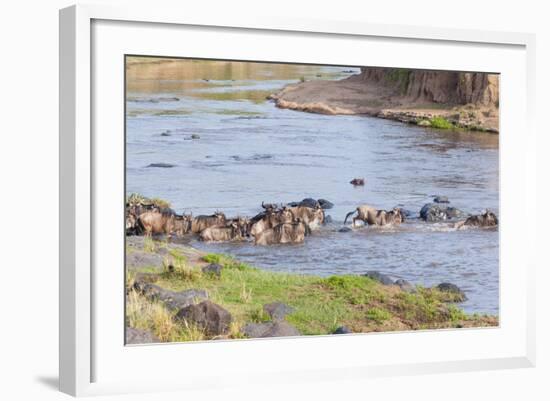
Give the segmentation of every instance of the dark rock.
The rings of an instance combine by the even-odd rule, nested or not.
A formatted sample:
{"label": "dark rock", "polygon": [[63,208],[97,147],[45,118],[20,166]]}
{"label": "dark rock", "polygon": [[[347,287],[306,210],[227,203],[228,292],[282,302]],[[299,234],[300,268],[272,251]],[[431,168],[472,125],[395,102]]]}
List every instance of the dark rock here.
{"label": "dark rock", "polygon": [[407,218],[411,218],[416,214],[410,210],[402,208],[400,208],[402,214]]}
{"label": "dark rock", "polygon": [[324,219],[324,224],[329,224],[333,222],[333,220],[331,216],[330,215],[326,215]]}
{"label": "dark rock", "polygon": [[188,306],[179,310],[175,318],[178,320],[185,321],[190,324],[194,324],[208,335],[213,336],[225,334],[229,331],[229,326],[232,320],[231,314],[226,310],[220,306],[209,301],[204,301],[198,304]]}
{"label": "dark rock", "polygon": [[192,134],[191,137],[191,139],[200,139],[200,135],[196,134]]}
{"label": "dark rock", "polygon": [[318,199],[318,202],[322,209],[327,210],[333,208],[334,204],[331,202],[325,199]]}
{"label": "dark rock", "polygon": [[161,341],[149,331],[127,327],[125,332],[126,340],[126,344],[136,344],[157,343]]}
{"label": "dark rock", "polygon": [[163,132],[159,135],[165,137],[171,136],[172,135],[168,132],[170,131],[165,131],[167,132]]}
{"label": "dark rock", "polygon": [[446,220],[446,214],[441,207],[433,203],[429,203],[424,205],[420,211],[420,216],[424,221],[432,222]]}
{"label": "dark rock", "polygon": [[456,218],[461,217],[464,213],[458,209],[453,207],[445,207],[445,208],[433,203],[428,203],[423,206],[420,212],[420,217],[424,220],[430,222],[435,222],[449,220]]}
{"label": "dark rock", "polygon": [[342,233],[352,232],[351,231],[353,230],[349,227],[343,227],[338,230],[338,231]]}
{"label": "dark rock", "polygon": [[147,166],[149,168],[171,168],[176,166],[173,164],[168,163],[164,163],[160,162],[162,163],[152,163]]}
{"label": "dark rock", "polygon": [[206,266],[205,266],[201,269],[203,273],[213,275],[219,278],[221,277],[222,266],[220,264],[212,263]]}
{"label": "dark rock", "polygon": [[436,196],[433,200],[433,202],[438,203],[449,203],[448,197],[444,196]]}
{"label": "dark rock", "polygon": [[454,207],[447,207],[446,210],[447,218],[450,219],[460,218],[464,216],[466,214],[460,210]]}
{"label": "dark rock", "polygon": [[242,333],[247,337],[252,338],[280,337],[291,336],[297,336],[301,335],[299,331],[293,326],[288,323],[283,321],[278,322],[256,323],[250,323],[244,326]]}
{"label": "dark rock", "polygon": [[280,321],[285,319],[286,315],[291,314],[295,309],[283,303],[279,302],[274,302],[264,305],[263,308],[264,312],[270,316],[273,321]]}
{"label": "dark rock", "polygon": [[353,332],[350,329],[345,326],[341,326],[337,328],[336,328],[333,334],[350,334]]}
{"label": "dark rock", "polygon": [[363,186],[365,185],[365,181],[364,178],[355,178],[351,180],[350,183],[351,184],[355,186]]}
{"label": "dark rock", "polygon": [[461,302],[467,300],[466,294],[459,287],[454,284],[446,282],[440,284],[436,287],[439,291],[444,292],[446,292],[452,294],[456,297],[456,301]]}
{"label": "dark rock", "polygon": [[153,267],[159,271],[163,270],[163,257],[159,254],[136,250],[131,251],[126,253],[126,268],[132,271],[141,269],[146,267],[148,268]]}
{"label": "dark rock", "polygon": [[175,310],[187,307],[201,301],[208,299],[208,293],[204,290],[190,289],[178,292],[167,290],[159,286],[143,280],[136,280],[134,284],[134,289],[149,299],[158,300],[164,303],[167,308]]}
{"label": "dark rock", "polygon": [[409,282],[403,279],[399,279],[395,281],[394,284],[400,287],[402,291],[409,293],[415,293],[417,292],[416,287]]}
{"label": "dark rock", "polygon": [[384,285],[392,285],[394,284],[394,280],[389,276],[385,274],[381,273],[377,271],[368,271],[364,276],[368,277],[374,280],[379,282]]}
{"label": "dark rock", "polygon": [[303,206],[311,208],[315,208],[319,206],[319,202],[316,200],[312,198],[304,198],[299,204],[299,206]]}

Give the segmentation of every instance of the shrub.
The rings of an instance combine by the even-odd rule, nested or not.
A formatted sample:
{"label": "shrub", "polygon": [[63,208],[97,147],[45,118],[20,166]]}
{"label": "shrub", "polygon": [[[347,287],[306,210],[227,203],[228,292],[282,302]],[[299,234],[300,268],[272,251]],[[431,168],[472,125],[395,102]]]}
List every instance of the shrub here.
{"label": "shrub", "polygon": [[433,128],[444,129],[450,129],[454,128],[454,125],[449,121],[445,118],[440,116],[435,116],[437,117],[434,117],[429,120],[431,125]]}

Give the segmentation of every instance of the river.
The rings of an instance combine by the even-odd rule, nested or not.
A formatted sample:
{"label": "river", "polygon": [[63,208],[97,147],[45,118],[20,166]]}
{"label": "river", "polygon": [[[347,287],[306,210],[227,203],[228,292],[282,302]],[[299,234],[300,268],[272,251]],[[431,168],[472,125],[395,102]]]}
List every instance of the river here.
{"label": "river", "polygon": [[[473,215],[487,209],[499,213],[499,175],[498,134],[440,131],[366,116],[330,116],[280,109],[265,99],[267,95],[302,79],[342,79],[359,70],[355,68],[198,61],[168,61],[142,64],[131,64],[127,67],[126,192],[169,200],[177,213],[210,214],[218,209],[228,216],[252,216],[261,211],[261,202],[285,203],[309,197],[326,199],[334,203],[334,208],[326,211],[334,221],[308,237],[303,245],[259,247],[249,243],[206,244],[192,239],[191,245],[206,251],[228,253],[247,263],[269,270],[325,275],[362,273],[375,270],[425,286],[451,282],[463,288],[469,299],[459,306],[469,312],[499,314],[499,235],[496,229],[454,230],[449,223],[427,223],[413,217],[400,226],[389,228],[360,227],[346,233],[339,232],[346,214],[364,203],[383,209],[399,206],[418,214],[421,207],[436,195],[448,196],[453,206]],[[354,177],[365,177],[365,187],[354,187],[348,183]],[[173,167],[147,167],[156,163],[165,163]]]}

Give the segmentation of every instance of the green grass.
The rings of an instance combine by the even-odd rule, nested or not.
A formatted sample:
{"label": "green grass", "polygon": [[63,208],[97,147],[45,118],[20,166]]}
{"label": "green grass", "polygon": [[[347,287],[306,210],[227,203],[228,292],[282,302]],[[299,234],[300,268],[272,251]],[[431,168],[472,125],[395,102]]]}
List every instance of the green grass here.
{"label": "green grass", "polygon": [[[263,310],[263,305],[274,301],[282,302],[294,308],[294,312],[287,316],[286,320],[297,328],[304,335],[329,334],[338,326],[345,325],[358,332],[375,331],[382,327],[386,330],[413,329],[427,327],[453,326],[460,322],[467,325],[470,318],[457,307],[450,307],[443,301],[447,295],[433,289],[422,289],[416,294],[403,293],[398,287],[384,286],[366,276],[348,275],[331,276],[324,278],[312,275],[292,274],[264,271],[237,261],[229,256],[218,254],[206,254],[202,259],[208,263],[217,263],[223,266],[220,278],[203,274],[198,266],[190,266],[185,262],[173,271],[161,274],[157,284],[165,288],[178,291],[194,288],[206,289],[212,301],[224,307],[232,314],[235,327],[241,327],[250,322],[264,322],[270,320]],[[238,338],[238,330],[234,329],[231,338]]]}
{"label": "green grass", "polygon": [[432,128],[441,129],[451,129],[455,128],[454,124],[445,118],[440,116],[435,116],[437,117],[434,117],[429,120]]}
{"label": "green grass", "polygon": [[[233,318],[228,338],[242,338],[241,327],[250,322],[265,322],[271,320],[263,310],[263,305],[277,301],[293,307],[294,311],[285,318],[304,335],[330,334],[339,326],[345,325],[355,332],[385,331],[451,327],[475,327],[498,324],[497,318],[465,314],[459,307],[447,303],[452,300],[448,294],[435,289],[418,287],[417,293],[402,292],[397,286],[385,286],[365,276],[353,275],[342,275],[326,277],[265,271],[238,261],[227,255],[210,253],[201,257],[204,263],[216,263],[222,265],[221,277],[202,273],[200,265],[194,265],[177,251],[169,250],[170,268],[166,267],[154,283],[164,288],[176,291],[191,289],[203,289],[207,291],[211,300],[229,311]],[[199,329],[173,321],[173,312],[164,310],[160,304],[149,305],[137,294],[128,301],[135,303],[130,310],[130,323],[138,325],[132,327],[147,328],[164,341],[187,341],[208,339]]]}

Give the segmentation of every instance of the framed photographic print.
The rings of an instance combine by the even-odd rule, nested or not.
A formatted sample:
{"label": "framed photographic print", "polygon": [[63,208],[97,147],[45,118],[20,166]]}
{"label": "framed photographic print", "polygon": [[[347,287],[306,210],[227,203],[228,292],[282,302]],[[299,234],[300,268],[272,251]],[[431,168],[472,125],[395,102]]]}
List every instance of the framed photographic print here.
{"label": "framed photographic print", "polygon": [[310,380],[528,366],[534,363],[532,232],[518,215],[534,192],[534,135],[529,126],[533,97],[533,37],[529,35],[313,21],[275,20],[226,21],[143,10],[76,6],[60,11],[61,154],[60,390],[75,395],[195,388],[244,384],[246,380]]}

